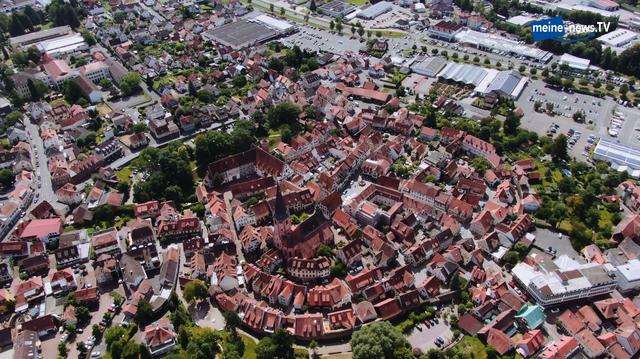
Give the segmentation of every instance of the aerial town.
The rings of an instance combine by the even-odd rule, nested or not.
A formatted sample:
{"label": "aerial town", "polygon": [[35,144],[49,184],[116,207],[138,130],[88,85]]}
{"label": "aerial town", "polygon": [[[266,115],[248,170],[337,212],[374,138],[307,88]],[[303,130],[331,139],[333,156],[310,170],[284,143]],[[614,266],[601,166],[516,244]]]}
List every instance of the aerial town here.
{"label": "aerial town", "polygon": [[[1,0],[0,143],[0,359],[135,358],[258,359],[497,359],[638,358],[640,354],[640,22],[640,4],[635,0],[266,0]],[[551,36],[535,25],[555,21],[569,29],[588,28],[588,33],[564,32]]]}

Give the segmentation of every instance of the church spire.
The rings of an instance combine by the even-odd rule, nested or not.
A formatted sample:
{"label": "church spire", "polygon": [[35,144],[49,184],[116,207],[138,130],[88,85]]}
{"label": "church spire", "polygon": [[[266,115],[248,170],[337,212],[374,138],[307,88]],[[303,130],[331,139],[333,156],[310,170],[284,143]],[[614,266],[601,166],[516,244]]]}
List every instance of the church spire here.
{"label": "church spire", "polygon": [[283,198],[279,184],[277,184],[277,189],[275,203],[275,207],[274,220],[277,221],[283,221],[288,219],[289,217],[285,202]]}

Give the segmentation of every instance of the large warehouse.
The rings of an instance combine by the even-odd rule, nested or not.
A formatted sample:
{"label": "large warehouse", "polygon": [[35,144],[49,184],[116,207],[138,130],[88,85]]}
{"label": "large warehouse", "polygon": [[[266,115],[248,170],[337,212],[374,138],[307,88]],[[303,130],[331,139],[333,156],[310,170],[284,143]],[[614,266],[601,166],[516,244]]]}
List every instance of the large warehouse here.
{"label": "large warehouse", "polygon": [[475,93],[483,96],[492,93],[513,99],[517,99],[526,85],[529,79],[516,71],[512,70],[501,71],[494,69],[487,69],[475,65],[452,62],[447,64],[441,72],[437,76],[443,79],[458,82],[467,85],[474,86]]}
{"label": "large warehouse", "polygon": [[241,20],[223,25],[210,30],[203,33],[203,37],[208,40],[227,46],[237,50],[265,42],[280,36],[284,32],[269,26],[258,20]]}
{"label": "large warehouse", "polygon": [[636,32],[626,29],[616,29],[597,38],[597,40],[601,41],[605,47],[609,47],[616,51],[621,50],[630,47],[639,42],[640,38]]}
{"label": "large warehouse", "polygon": [[447,58],[440,56],[436,56],[432,57],[428,57],[423,60],[419,59],[410,66],[411,70],[416,73],[421,75],[430,77],[434,77],[445,67],[447,63]]}
{"label": "large warehouse", "polygon": [[523,56],[528,59],[542,63],[547,63],[553,56],[550,52],[539,49],[532,46],[525,45],[498,35],[485,33],[468,29],[458,32],[455,36],[455,40],[466,45],[472,46],[484,51],[493,52],[502,52],[518,56]]}
{"label": "large warehouse", "polygon": [[368,7],[357,14],[357,17],[368,20],[373,19],[387,12],[392,11],[393,7],[392,3],[385,1],[381,1],[377,3]]}
{"label": "large warehouse", "polygon": [[640,149],[630,146],[624,145],[601,139],[596,146],[593,155],[593,160],[601,160],[610,163],[613,168],[619,171],[625,171],[635,178],[640,178]]}

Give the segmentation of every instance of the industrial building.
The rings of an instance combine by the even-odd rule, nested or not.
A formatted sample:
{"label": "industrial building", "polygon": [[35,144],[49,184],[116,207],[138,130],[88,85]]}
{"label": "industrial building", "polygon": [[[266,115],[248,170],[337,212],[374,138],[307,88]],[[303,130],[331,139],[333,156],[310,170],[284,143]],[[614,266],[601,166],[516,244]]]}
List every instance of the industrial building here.
{"label": "industrial building", "polygon": [[623,29],[619,28],[609,33],[607,33],[597,38],[597,40],[601,41],[604,46],[608,47],[617,52],[620,52],[627,48],[632,46],[637,43],[638,43],[640,38],[636,32],[627,29]]}
{"label": "industrial building", "polygon": [[253,19],[258,21],[270,28],[280,32],[284,34],[289,32],[293,30],[294,26],[289,23],[289,22],[272,17],[268,15],[263,14],[258,16]]}
{"label": "industrial building", "polygon": [[561,65],[568,65],[571,69],[579,71],[588,71],[590,66],[590,60],[578,57],[564,53],[561,57],[558,62]]}
{"label": "industrial building", "polygon": [[415,73],[429,77],[434,77],[445,67],[447,63],[447,58],[440,56],[435,56],[433,57],[428,57],[424,59],[419,59],[412,64],[410,68]]}
{"label": "industrial building", "polygon": [[547,63],[553,56],[550,52],[526,45],[495,34],[484,33],[468,29],[458,32],[455,36],[455,40],[463,44],[477,48],[480,50],[489,52],[510,54],[519,57],[523,57],[541,63]]}
{"label": "industrial building", "polygon": [[523,27],[529,26],[530,24],[539,19],[530,16],[522,15],[517,15],[507,19],[507,22],[511,24]]}
{"label": "industrial building", "polygon": [[250,46],[263,43],[282,35],[282,32],[266,25],[262,21],[251,19],[253,20],[241,20],[230,23],[214,28],[203,33],[203,38],[232,48],[238,50]]}
{"label": "industrial building", "polygon": [[10,41],[11,46],[16,49],[25,48],[42,41],[50,40],[68,35],[73,34],[71,27],[67,26],[62,26],[30,33],[23,35],[10,38],[9,43]]}
{"label": "industrial building", "polygon": [[639,148],[620,144],[601,139],[598,143],[593,153],[593,159],[608,162],[615,169],[619,171],[625,171],[635,178],[640,178],[640,150]]}
{"label": "industrial building", "polygon": [[68,55],[87,50],[88,46],[81,34],[74,33],[69,35],[41,41],[35,44],[36,48],[42,53],[46,53],[54,57],[60,57],[64,55]]}
{"label": "industrial building", "polygon": [[369,20],[374,19],[379,16],[387,12],[392,11],[393,7],[392,3],[385,1],[381,1],[373,5],[372,5],[358,13],[357,17]]}
{"label": "industrial building", "polygon": [[334,18],[339,17],[344,18],[351,13],[356,10],[356,7],[343,1],[335,0],[324,4],[318,8],[321,13]]}
{"label": "industrial building", "polygon": [[491,93],[513,99],[517,99],[526,85],[529,79],[512,70],[501,71],[493,69],[488,69],[475,65],[452,62],[446,65],[443,70],[438,73],[437,77],[447,80],[457,82],[474,87],[474,92],[479,95],[483,96]]}

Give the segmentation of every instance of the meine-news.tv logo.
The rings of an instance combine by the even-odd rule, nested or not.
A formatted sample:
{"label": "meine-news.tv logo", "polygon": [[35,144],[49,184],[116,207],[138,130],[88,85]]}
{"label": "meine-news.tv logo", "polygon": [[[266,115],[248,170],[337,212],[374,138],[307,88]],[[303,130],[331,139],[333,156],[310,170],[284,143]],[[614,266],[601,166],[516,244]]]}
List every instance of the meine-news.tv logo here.
{"label": "meine-news.tv logo", "polygon": [[[550,18],[548,18],[533,22],[529,25],[531,26],[532,37],[534,41],[551,40],[566,42],[574,42],[583,41],[595,37],[597,33],[603,33],[608,32],[611,28],[612,24],[611,22],[599,21],[594,25],[570,24],[566,24],[561,16]],[[578,35],[578,38],[566,38],[565,35]]]}

